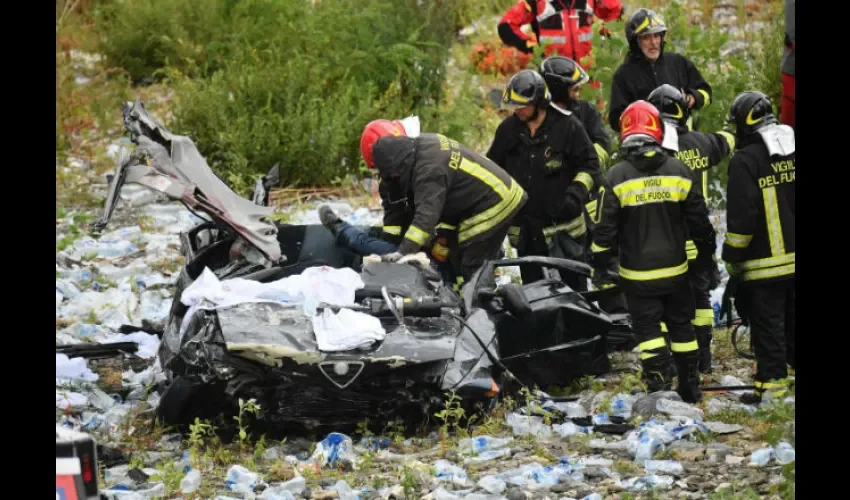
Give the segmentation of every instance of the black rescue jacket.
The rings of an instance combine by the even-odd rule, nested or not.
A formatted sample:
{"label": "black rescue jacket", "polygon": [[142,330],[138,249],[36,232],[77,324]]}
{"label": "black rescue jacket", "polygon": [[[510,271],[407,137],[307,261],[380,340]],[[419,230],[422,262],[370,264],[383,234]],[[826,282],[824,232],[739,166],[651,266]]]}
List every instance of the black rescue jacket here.
{"label": "black rescue jacket", "polygon": [[609,113],[609,123],[615,131],[620,132],[619,120],[622,113],[630,104],[639,100],[645,100],[654,89],[663,84],[669,84],[694,95],[696,100],[692,110],[698,110],[706,107],[710,104],[713,93],[712,89],[692,62],[682,55],[672,52],[662,52],[655,64],[648,62],[638,48],[629,52],[627,60],[615,71],[612,82]]}
{"label": "black rescue jacket", "polygon": [[[514,115],[507,116],[498,127],[487,155],[492,160],[503,168],[522,185],[529,197],[528,203],[514,221],[514,226],[528,225],[544,228],[544,233],[564,230],[574,238],[579,238],[587,232],[581,207],[587,202],[589,194],[601,183],[599,160],[589,137],[582,124],[575,115],[570,112],[549,106],[545,118],[534,137],[530,137],[528,127]],[[574,207],[567,203],[567,192],[576,198],[578,206]]]}
{"label": "black rescue jacket", "polygon": [[697,184],[693,182],[688,168],[680,161],[665,154],[659,148],[640,155],[630,154],[608,171],[600,199],[601,220],[594,228],[592,250],[596,268],[607,266],[613,252],[619,252],[619,273],[623,290],[628,293],[648,295],[662,295],[670,292],[678,281],[687,278],[688,265],[685,246],[688,233],[704,248],[712,253],[715,246],[715,232],[709,220],[706,206]]}
{"label": "black rescue jacket", "polygon": [[727,192],[727,231],[721,258],[730,264],[743,281],[763,283],[795,277],[795,170],[796,154],[770,156],[767,148],[759,135],[755,134],[741,143],[730,162]]}
{"label": "black rescue jacket", "polygon": [[[675,128],[675,140],[667,142],[671,134],[665,135],[664,147],[667,152],[684,163],[690,168],[691,178],[697,185],[704,199],[708,201],[708,171],[722,162],[735,148],[735,139],[733,135],[725,131],[713,133],[706,133],[695,131],[689,131],[687,127],[679,126]],[[695,259],[698,253],[693,241],[689,239],[686,246],[689,260]],[[673,125],[665,124],[668,129]]]}
{"label": "black rescue jacket", "polygon": [[605,126],[601,115],[595,106],[589,102],[581,99],[576,101],[570,101],[567,109],[577,117],[584,127],[597,153],[600,164],[605,164],[610,154],[611,142],[611,138]]}
{"label": "black rescue jacket", "polygon": [[[395,225],[406,225],[398,251],[403,254],[415,253],[434,236],[439,223],[457,228],[457,242],[461,248],[486,238],[519,212],[527,200],[526,192],[498,165],[454,140],[440,134],[422,133],[419,137],[389,136],[380,138],[374,145],[373,152],[376,167],[381,177],[381,194],[384,205],[384,231]],[[383,196],[398,196],[399,199],[388,199]]]}

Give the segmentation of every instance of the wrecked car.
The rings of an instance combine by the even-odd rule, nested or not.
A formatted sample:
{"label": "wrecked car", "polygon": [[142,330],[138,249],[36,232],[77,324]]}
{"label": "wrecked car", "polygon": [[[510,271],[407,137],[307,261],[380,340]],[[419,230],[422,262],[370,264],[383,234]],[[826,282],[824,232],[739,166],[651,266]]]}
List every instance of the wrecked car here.
{"label": "wrecked car", "polygon": [[[555,276],[558,269],[589,276],[590,268],[582,263],[543,256],[488,261],[457,294],[428,265],[372,261],[335,245],[332,235],[321,225],[297,225],[275,222],[267,202],[269,189],[277,182],[275,169],[257,183],[251,199],[240,197],[215,175],[190,138],[171,133],[137,101],[124,103],[124,123],[137,150],[122,154],[111,183],[103,217],[94,224],[101,229],[108,223],[123,184],[136,183],[164,194],[206,220],[180,236],[184,261],[157,355],[170,383],[159,403],[158,416],[168,424],[190,424],[194,419],[238,412],[238,401],[255,398],[262,408],[262,419],[277,425],[329,426],[339,429],[375,416],[428,417],[443,406],[446,392],[456,392],[466,403],[488,403],[518,388],[562,386],[579,377],[609,372],[608,337],[615,322],[594,304],[593,292],[576,293]],[[534,283],[497,285],[495,272],[499,267],[536,264],[547,270],[547,277]],[[345,345],[332,347],[362,328],[364,337]],[[380,228],[364,228],[377,234]]]}

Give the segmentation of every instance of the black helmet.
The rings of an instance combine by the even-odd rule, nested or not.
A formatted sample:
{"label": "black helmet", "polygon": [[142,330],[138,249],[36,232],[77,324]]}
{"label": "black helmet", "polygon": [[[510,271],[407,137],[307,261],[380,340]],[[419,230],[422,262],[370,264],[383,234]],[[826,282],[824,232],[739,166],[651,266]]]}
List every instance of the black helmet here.
{"label": "black helmet", "polygon": [[663,20],[657,13],[652,10],[645,8],[639,8],[630,16],[625,26],[625,32],[626,38],[629,44],[633,49],[637,47],[638,42],[637,40],[640,35],[658,33],[664,34],[668,29]]}
{"label": "black helmet", "polygon": [[502,99],[503,107],[510,108],[515,108],[534,105],[538,108],[543,108],[547,106],[551,100],[551,95],[542,76],[538,73],[530,69],[524,69],[512,76],[508,82],[503,92]]}
{"label": "black helmet", "polygon": [[737,96],[733,101],[725,120],[736,127],[736,135],[742,137],[751,134],[757,131],[767,125],[777,123],[777,119],[774,113],[770,99],[764,93],[756,91],[745,91]]}
{"label": "black helmet", "polygon": [[646,100],[653,105],[659,110],[662,120],[671,121],[681,126],[686,126],[689,115],[689,111],[687,102],[680,90],[669,84],[663,84],[652,91]]}
{"label": "black helmet", "polygon": [[552,99],[557,102],[567,102],[569,99],[569,89],[578,84],[585,84],[589,79],[587,73],[572,59],[562,56],[552,56],[547,58],[542,62],[539,72],[544,79],[546,84],[550,90],[552,95]]}

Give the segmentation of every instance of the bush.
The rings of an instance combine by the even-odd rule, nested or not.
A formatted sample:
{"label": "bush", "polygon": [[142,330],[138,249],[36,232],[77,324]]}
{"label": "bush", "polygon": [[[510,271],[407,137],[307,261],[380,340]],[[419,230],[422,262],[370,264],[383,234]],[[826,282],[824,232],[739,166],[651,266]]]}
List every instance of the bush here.
{"label": "bush", "polygon": [[268,0],[244,0],[229,10],[230,33],[220,53],[228,54],[208,78],[192,78],[199,72],[191,65],[173,67],[167,70],[175,90],[174,124],[170,124],[175,132],[191,136],[218,174],[243,176],[262,173],[272,164],[280,160],[282,183],[295,185],[325,184],[355,169],[360,160],[359,137],[365,123],[379,117],[400,118],[409,114],[433,115],[441,102],[447,50],[454,35],[452,13],[441,1],[433,1],[418,7],[416,1],[388,2],[381,0],[354,0],[311,3],[275,2]]}

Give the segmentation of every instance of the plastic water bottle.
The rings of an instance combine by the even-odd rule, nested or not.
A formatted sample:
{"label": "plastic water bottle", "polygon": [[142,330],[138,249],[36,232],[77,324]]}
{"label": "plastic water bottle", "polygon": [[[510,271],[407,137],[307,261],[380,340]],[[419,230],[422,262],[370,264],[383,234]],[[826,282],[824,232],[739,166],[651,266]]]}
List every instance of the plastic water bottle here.
{"label": "plastic water bottle", "polygon": [[787,464],[791,462],[795,461],[795,451],[791,444],[787,442],[783,441],[776,446],[774,451],[777,461],[781,464]]}
{"label": "plastic water bottle", "polygon": [[767,465],[774,454],[774,450],[771,448],[762,448],[753,452],[750,459],[750,465],[761,466]]}
{"label": "plastic water bottle", "polygon": [[193,469],[188,472],[180,482],[180,488],[183,493],[189,493],[196,490],[200,486],[201,480],[201,475],[200,471]]}

